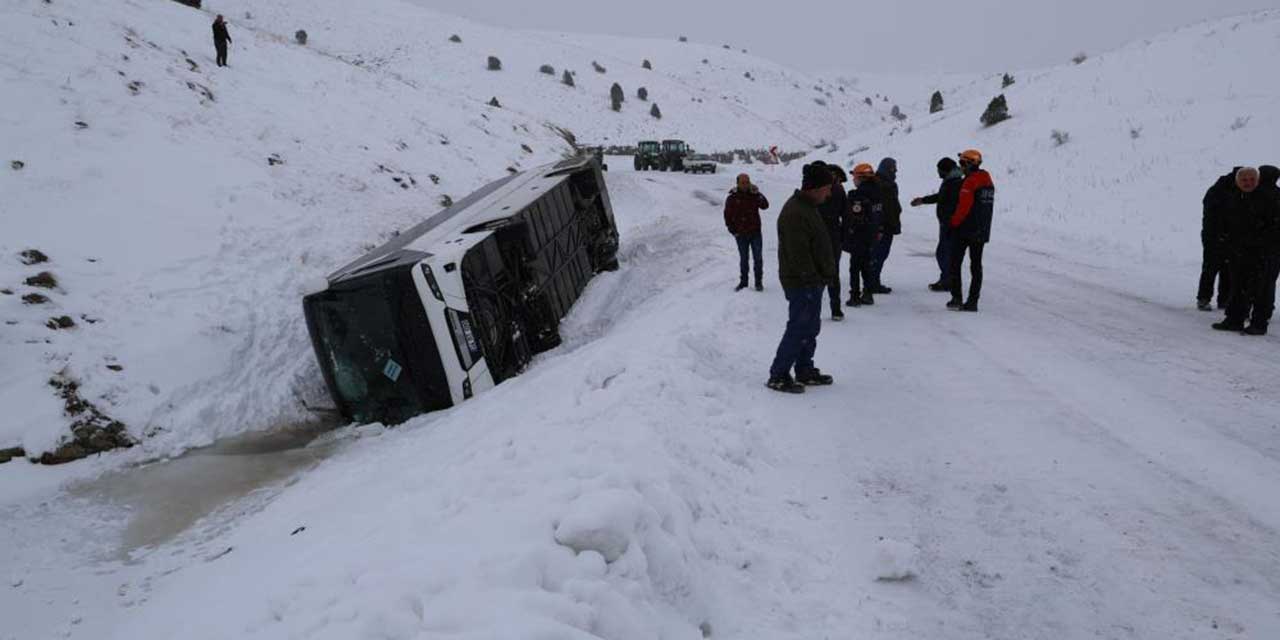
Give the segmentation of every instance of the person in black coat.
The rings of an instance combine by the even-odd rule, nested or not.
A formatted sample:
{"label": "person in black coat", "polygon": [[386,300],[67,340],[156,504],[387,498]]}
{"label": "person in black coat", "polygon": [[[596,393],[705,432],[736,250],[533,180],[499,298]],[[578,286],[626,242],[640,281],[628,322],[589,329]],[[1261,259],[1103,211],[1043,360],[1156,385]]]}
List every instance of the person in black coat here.
{"label": "person in black coat", "polygon": [[874,268],[874,250],[881,233],[884,206],[880,186],[874,170],[869,164],[861,164],[854,168],[853,182],[856,188],[848,193],[848,207],[841,234],[843,250],[850,254],[849,274],[850,278],[850,296],[846,306],[857,307],[874,304],[874,287],[876,282]]}
{"label": "person in black coat", "polygon": [[1227,266],[1228,249],[1222,219],[1224,204],[1237,189],[1235,182],[1236,172],[1242,167],[1235,167],[1232,172],[1220,177],[1206,192],[1203,199],[1202,229],[1201,233],[1203,256],[1197,296],[1197,305],[1200,310],[1208,311],[1212,309],[1215,280],[1217,283],[1217,308],[1227,309],[1231,289],[1230,280],[1230,272]]}
{"label": "person in black coat", "polygon": [[223,16],[219,13],[212,25],[212,30],[216,53],[216,66],[223,67],[227,66],[227,55],[228,45],[232,40],[227,29],[226,23]]}
{"label": "person in black coat", "polygon": [[875,279],[872,291],[878,294],[888,294],[892,292],[892,288],[884,285],[882,281],[883,268],[890,254],[895,236],[901,233],[901,214],[903,210],[899,197],[899,189],[896,181],[897,165],[895,158],[885,157],[880,163],[876,171],[876,177],[882,200],[882,228],[873,253],[873,271]]}
{"label": "person in black coat", "polygon": [[847,176],[843,170],[835,164],[828,165],[832,173],[834,181],[830,199],[818,207],[832,244],[836,267],[836,276],[827,287],[832,320],[837,321],[843,320],[844,316],[841,306],[841,284],[839,275],[844,223],[847,215],[849,203],[843,185],[847,180]]}
{"label": "person in black coat", "polygon": [[[1225,331],[1239,331],[1251,335],[1265,335],[1274,309],[1274,280],[1269,280],[1277,235],[1280,231],[1280,202],[1269,189],[1260,188],[1260,170],[1250,167],[1245,167],[1236,172],[1236,189],[1222,202],[1221,219],[1228,250],[1227,264],[1231,275],[1231,292],[1225,320],[1213,325],[1214,329]],[[1250,320],[1248,328],[1244,324],[1246,318]]]}
{"label": "person in black coat", "polygon": [[916,198],[911,201],[913,207],[929,204],[936,205],[936,215],[939,226],[939,238],[935,254],[940,273],[938,281],[929,285],[929,290],[946,292],[950,290],[949,268],[950,220],[956,209],[964,176],[957,162],[949,157],[943,157],[937,164],[937,171],[942,183],[937,192],[931,195]]}

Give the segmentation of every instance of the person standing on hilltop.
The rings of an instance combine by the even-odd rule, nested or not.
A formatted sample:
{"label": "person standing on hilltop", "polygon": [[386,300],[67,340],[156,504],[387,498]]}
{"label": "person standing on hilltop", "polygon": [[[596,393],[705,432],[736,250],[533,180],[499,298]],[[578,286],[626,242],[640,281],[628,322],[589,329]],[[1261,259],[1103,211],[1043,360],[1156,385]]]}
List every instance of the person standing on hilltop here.
{"label": "person standing on hilltop", "polygon": [[228,66],[227,61],[228,44],[232,42],[223,15],[219,14],[212,24],[212,31],[216,54],[216,60],[217,66],[222,67]]}

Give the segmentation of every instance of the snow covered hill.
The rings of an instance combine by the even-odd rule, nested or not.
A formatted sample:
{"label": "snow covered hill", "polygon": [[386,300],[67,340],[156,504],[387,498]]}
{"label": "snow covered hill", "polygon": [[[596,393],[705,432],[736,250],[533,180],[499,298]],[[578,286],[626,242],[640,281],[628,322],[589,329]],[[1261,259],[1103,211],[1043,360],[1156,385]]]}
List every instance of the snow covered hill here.
{"label": "snow covered hill", "polygon": [[[971,147],[981,149],[998,188],[999,225],[1045,236],[1047,246],[1066,238],[1078,241],[1078,249],[1096,254],[1199,261],[1200,201],[1209,184],[1236,165],[1280,164],[1280,92],[1262,70],[1280,54],[1280,11],[1265,11],[1191,26],[1072,64],[1042,70],[1012,71],[1017,84],[1002,90],[1001,74],[884,80],[869,75],[860,87],[885,86],[900,100],[909,119],[863,131],[840,143],[841,151],[820,156],[844,165],[891,156],[903,159],[902,172],[913,193],[931,193],[936,186],[935,160]],[[1001,93],[1007,96],[1012,119],[986,129],[978,121],[990,100]],[[934,90],[942,90],[947,105],[943,113],[928,114],[928,99]],[[931,215],[921,212],[914,227],[925,231],[932,223]],[[1059,131],[1064,144],[1053,137]]]}
{"label": "snow covered hill", "polygon": [[[153,455],[213,441],[222,436],[309,420],[304,401],[324,401],[299,311],[300,292],[311,282],[371,245],[494,177],[568,153],[563,131],[572,130],[582,141],[632,143],[641,137],[683,137],[706,150],[769,146],[800,150],[879,119],[877,112],[813,79],[739,52],[695,44],[526,33],[477,25],[395,0],[255,3],[231,1],[205,4],[231,18],[233,43],[229,70],[213,66],[208,14],[165,0],[30,2],[0,6],[0,72],[8,95],[23,96],[0,115],[0,139],[5,140],[0,232],[0,318],[6,323],[0,338],[0,403],[12,408],[0,425],[0,449],[20,444],[33,457],[53,450],[70,435],[63,400],[50,385],[52,379],[76,381],[79,395],[98,406],[104,424],[117,419]],[[537,71],[544,62],[579,72],[573,89]],[[613,81],[621,81],[629,97],[622,114],[609,111],[607,95]],[[665,115],[656,121],[633,95],[644,84]],[[24,284],[46,270],[57,279],[52,290]],[[32,248],[53,261],[25,266],[18,254]],[[504,60],[502,72],[484,69],[490,53]],[[291,42],[297,27],[311,33],[306,47]],[[29,305],[21,298],[35,294],[49,301]],[[608,73],[592,71],[593,59]]]}

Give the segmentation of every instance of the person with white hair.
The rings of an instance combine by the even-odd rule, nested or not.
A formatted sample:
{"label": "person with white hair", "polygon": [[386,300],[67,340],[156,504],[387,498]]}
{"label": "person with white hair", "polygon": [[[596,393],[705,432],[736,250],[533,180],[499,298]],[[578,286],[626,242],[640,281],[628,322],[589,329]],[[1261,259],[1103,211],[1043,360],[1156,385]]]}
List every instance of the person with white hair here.
{"label": "person with white hair", "polygon": [[1274,304],[1274,292],[1270,300],[1266,299],[1266,280],[1271,270],[1269,264],[1276,236],[1280,233],[1280,201],[1268,189],[1260,189],[1261,177],[1259,169],[1252,167],[1241,167],[1235,173],[1235,190],[1224,200],[1223,225],[1229,255],[1228,264],[1231,274],[1231,292],[1225,319],[1213,325],[1214,330],[1234,331],[1257,336],[1266,335]]}

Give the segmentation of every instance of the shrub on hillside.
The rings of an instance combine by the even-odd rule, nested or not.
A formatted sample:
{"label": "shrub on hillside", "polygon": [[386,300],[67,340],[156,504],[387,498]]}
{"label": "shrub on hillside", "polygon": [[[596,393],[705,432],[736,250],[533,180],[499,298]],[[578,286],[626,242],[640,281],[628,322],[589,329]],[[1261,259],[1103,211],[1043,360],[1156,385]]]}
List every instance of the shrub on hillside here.
{"label": "shrub on hillside", "polygon": [[678,41],[682,43],[687,43],[689,39],[685,36],[679,36]]}
{"label": "shrub on hillside", "polygon": [[870,106],[874,105],[873,104],[873,100],[869,97],[865,97],[864,100],[865,105]]}
{"label": "shrub on hillside", "polygon": [[541,65],[539,69],[540,73],[548,75],[555,75],[555,70],[553,66],[546,64]]}
{"label": "shrub on hillside", "polygon": [[1069,143],[1071,138],[1069,132],[1055,129],[1051,133],[1051,138],[1053,141],[1055,147],[1059,147]]}
{"label": "shrub on hillside", "polygon": [[574,87],[575,85],[574,77],[570,71],[566,69],[563,73],[561,80],[562,84],[570,87]]}
{"label": "shrub on hillside", "polygon": [[1004,121],[1010,118],[1006,97],[1002,94],[992,100],[989,104],[987,108],[981,116],[980,120],[985,126],[989,127]]}
{"label": "shrub on hillside", "polygon": [[487,69],[491,71],[498,71],[502,69],[502,65],[500,59],[495,56],[488,56]]}
{"label": "shrub on hillside", "polygon": [[308,33],[304,30],[299,30],[295,32],[295,41],[300,45],[306,45],[308,41]]}
{"label": "shrub on hillside", "polygon": [[462,40],[459,35],[455,34],[454,34],[450,36],[449,41],[453,43],[460,43],[463,41]]}
{"label": "shrub on hillside", "polygon": [[651,62],[647,59],[645,59],[642,63],[642,68],[648,70],[652,70],[652,66]]}
{"label": "shrub on hillside", "polygon": [[660,119],[663,117],[658,105],[655,102],[650,109],[650,115],[656,119]]}
{"label": "shrub on hillside", "polygon": [[944,110],[944,100],[940,91],[935,91],[932,96],[930,102],[930,114],[934,114]]}
{"label": "shrub on hillside", "polygon": [[1016,81],[1011,74],[1005,73],[1002,78],[1002,89],[1007,88],[1013,85]]}
{"label": "shrub on hillside", "polygon": [[894,105],[891,110],[890,115],[897,120],[902,121],[907,119],[907,116],[903,113],[898,105]]}
{"label": "shrub on hillside", "polygon": [[637,98],[642,101],[648,101],[648,90],[644,87],[640,87],[637,91]]}
{"label": "shrub on hillside", "polygon": [[501,108],[501,105],[496,96],[491,98],[491,99],[488,103],[489,106],[497,108]]}
{"label": "shrub on hillside", "polygon": [[1088,58],[1087,54],[1081,52],[1072,57],[1072,62],[1077,65],[1079,65],[1086,61]]}
{"label": "shrub on hillside", "polygon": [[598,73],[603,74],[607,72],[606,68],[601,65],[596,61],[592,61],[592,66],[594,70]]}
{"label": "shrub on hillside", "polygon": [[611,108],[616,112],[621,110],[622,104],[625,98],[623,89],[619,84],[615,82],[610,89]]}

